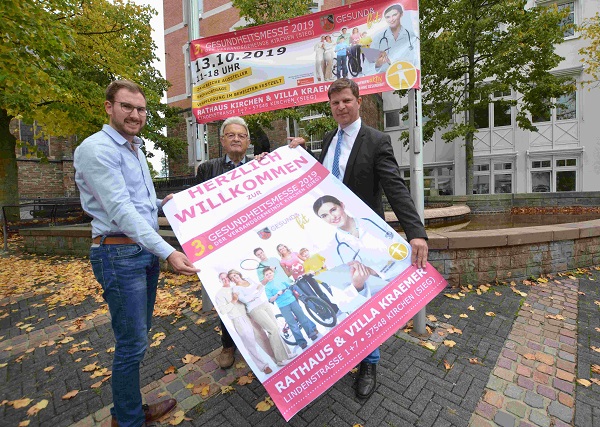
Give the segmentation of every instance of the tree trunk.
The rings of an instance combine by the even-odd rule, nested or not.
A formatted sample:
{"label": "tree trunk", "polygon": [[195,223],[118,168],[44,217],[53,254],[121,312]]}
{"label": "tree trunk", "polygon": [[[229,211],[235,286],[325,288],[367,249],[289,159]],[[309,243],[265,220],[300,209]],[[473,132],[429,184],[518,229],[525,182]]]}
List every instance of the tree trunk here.
{"label": "tree trunk", "polygon": [[5,109],[0,109],[0,206],[14,205],[18,205],[19,201],[18,188],[18,171],[15,152],[16,142],[16,138],[10,132],[10,122],[12,118]]}

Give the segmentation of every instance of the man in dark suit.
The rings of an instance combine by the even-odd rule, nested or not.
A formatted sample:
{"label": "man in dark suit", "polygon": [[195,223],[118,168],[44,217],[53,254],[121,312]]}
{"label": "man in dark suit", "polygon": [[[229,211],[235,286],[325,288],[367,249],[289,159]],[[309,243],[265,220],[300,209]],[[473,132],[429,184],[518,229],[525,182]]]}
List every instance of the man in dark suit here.
{"label": "man in dark suit", "polygon": [[[412,264],[425,269],[428,253],[427,236],[423,225],[399,170],[393,151],[389,135],[361,123],[360,112],[361,99],[358,86],[353,80],[342,78],[333,82],[327,92],[333,117],[338,124],[338,128],[324,136],[323,147],[319,161],[380,216],[384,217],[382,190],[385,194],[400,223],[412,248]],[[356,384],[356,395],[360,398],[368,398],[376,389],[376,366],[379,360],[379,348],[361,362]],[[291,148],[305,144],[304,138],[289,138]]]}

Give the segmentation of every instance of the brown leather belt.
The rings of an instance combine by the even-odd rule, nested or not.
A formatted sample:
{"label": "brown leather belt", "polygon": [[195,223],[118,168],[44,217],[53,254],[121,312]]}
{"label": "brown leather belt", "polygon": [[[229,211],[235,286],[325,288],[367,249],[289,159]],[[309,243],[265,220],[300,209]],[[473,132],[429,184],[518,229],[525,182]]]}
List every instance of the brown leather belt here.
{"label": "brown leather belt", "polygon": [[[104,239],[103,244],[114,245],[116,245],[135,244],[136,242],[131,239],[131,238],[123,236],[106,236]],[[98,236],[94,238],[93,239],[93,243],[96,244],[100,244],[103,236]]]}

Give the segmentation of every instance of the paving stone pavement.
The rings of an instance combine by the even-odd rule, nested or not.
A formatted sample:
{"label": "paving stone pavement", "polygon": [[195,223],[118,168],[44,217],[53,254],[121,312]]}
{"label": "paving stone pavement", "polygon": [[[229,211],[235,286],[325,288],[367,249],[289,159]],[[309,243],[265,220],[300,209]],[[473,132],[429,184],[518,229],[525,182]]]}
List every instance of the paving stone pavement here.
{"label": "paving stone pavement", "polygon": [[[235,380],[248,372],[239,354],[234,369],[220,370],[215,362],[221,341],[214,329],[218,324],[215,314],[208,315],[204,323],[197,324],[198,314],[188,311],[178,318],[171,316],[155,318],[151,336],[162,331],[166,336],[160,345],[148,349],[141,371],[144,399],[150,403],[171,396],[178,398],[178,410],[184,411],[187,418],[179,426],[355,426],[417,426],[430,427],[471,426],[555,426],[600,427],[600,386],[594,383],[586,388],[575,380],[600,378],[591,368],[600,362],[600,323],[600,272],[591,270],[575,279],[556,277],[545,284],[533,286],[517,285],[515,289],[528,295],[519,295],[507,286],[493,286],[489,291],[478,294],[474,289],[455,300],[440,294],[428,307],[428,313],[438,318],[430,322],[434,332],[430,338],[436,349],[432,351],[418,344],[418,340],[400,331],[382,344],[382,359],[378,369],[378,389],[368,400],[355,399],[353,387],[355,373],[349,373],[319,398],[286,423],[275,407],[263,413],[254,407],[268,395],[258,380],[239,386]],[[0,310],[10,314],[0,320],[0,426],[18,426],[21,421],[30,420],[29,426],[110,426],[111,391],[108,380],[96,389],[90,387],[102,378],[93,378],[82,367],[92,363],[110,369],[112,355],[107,351],[115,344],[103,303],[88,299],[81,305],[61,308],[61,321],[39,320],[40,329],[29,332],[16,326],[35,314],[42,319],[44,296],[31,295],[0,301]],[[36,415],[27,417],[27,408],[45,398],[50,404]],[[28,407],[16,409],[6,402],[27,397],[33,400]],[[182,360],[187,353],[202,357],[189,364]],[[61,397],[71,390],[80,390],[74,398],[65,401]],[[207,395],[193,393],[193,388],[208,386]],[[232,393],[221,394],[222,385],[232,385]],[[453,348],[443,344],[443,339],[455,341]],[[171,365],[176,372],[164,374]],[[458,294],[459,290],[453,289],[448,294]]]}

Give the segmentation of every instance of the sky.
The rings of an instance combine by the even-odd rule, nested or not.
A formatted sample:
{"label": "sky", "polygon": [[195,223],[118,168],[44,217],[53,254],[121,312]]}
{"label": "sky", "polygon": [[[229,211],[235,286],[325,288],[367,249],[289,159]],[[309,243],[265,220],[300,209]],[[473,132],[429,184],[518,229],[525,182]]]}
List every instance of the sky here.
{"label": "sky", "polygon": [[[154,64],[155,68],[159,70],[164,78],[165,76],[165,58],[164,35],[163,10],[163,4],[162,0],[130,0],[134,3],[142,5],[149,5],[159,13],[151,19],[152,32],[152,36],[157,49],[155,53],[158,60]],[[160,173],[162,167],[161,164],[161,160],[163,156],[163,152],[159,150],[154,150],[154,145],[152,141],[145,141],[146,147],[155,154],[150,160],[155,170]],[[166,102],[166,94],[164,99],[162,100]]]}

